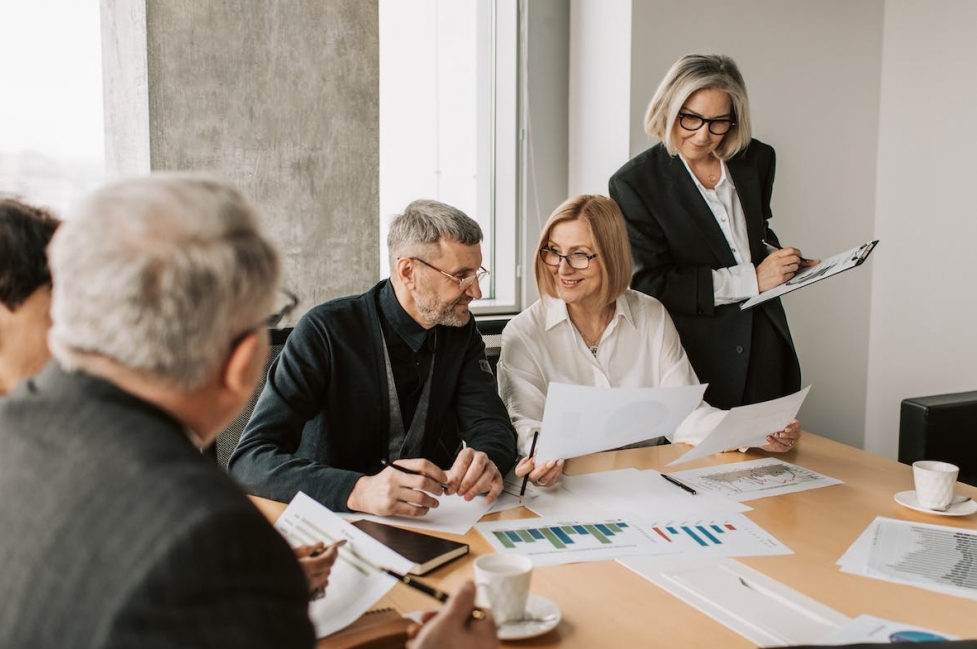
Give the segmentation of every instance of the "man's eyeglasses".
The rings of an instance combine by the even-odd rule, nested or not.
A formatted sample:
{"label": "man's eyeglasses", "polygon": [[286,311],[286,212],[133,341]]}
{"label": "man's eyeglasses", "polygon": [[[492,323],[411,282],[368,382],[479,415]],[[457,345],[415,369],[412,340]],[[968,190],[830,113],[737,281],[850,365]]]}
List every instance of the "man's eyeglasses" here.
{"label": "man's eyeglasses", "polygon": [[409,259],[419,262],[440,273],[451,280],[457,283],[461,291],[464,292],[471,288],[477,282],[479,282],[489,274],[489,271],[482,266],[473,274],[462,277],[455,276],[450,274],[419,258],[411,257]]}
{"label": "man's eyeglasses", "polygon": [[584,270],[590,267],[591,260],[599,256],[597,253],[590,255],[583,252],[575,252],[564,255],[559,253],[552,249],[544,247],[539,250],[539,254],[544,264],[555,267],[559,267],[561,261],[565,260],[570,268],[577,270]]}
{"label": "man's eyeglasses", "polygon": [[678,113],[680,125],[685,129],[691,131],[698,131],[704,124],[708,124],[708,129],[711,134],[718,135],[724,135],[737,123],[732,120],[727,118],[717,119],[708,119],[697,115],[686,113]]}
{"label": "man's eyeglasses", "polygon": [[279,292],[285,299],[286,303],[276,312],[267,318],[265,322],[265,326],[270,329],[278,329],[282,323],[295,309],[299,303],[299,298],[293,293],[287,289],[281,288]]}

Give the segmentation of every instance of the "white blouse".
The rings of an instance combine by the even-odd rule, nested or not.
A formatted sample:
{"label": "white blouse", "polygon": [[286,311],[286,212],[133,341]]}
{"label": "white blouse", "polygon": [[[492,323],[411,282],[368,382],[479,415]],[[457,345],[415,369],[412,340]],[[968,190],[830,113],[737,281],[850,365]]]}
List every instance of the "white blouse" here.
{"label": "white blouse", "polygon": [[[595,358],[569,318],[566,304],[560,299],[546,296],[512,319],[503,331],[501,353],[497,369],[500,392],[518,434],[520,452],[527,456],[534,431],[540,427],[548,385],[553,382],[602,387],[662,387],[695,385],[699,382],[682,346],[676,329],[664,306],[656,299],[628,289],[616,302],[616,313],[603,334]],[[699,443],[727,413],[702,402],[668,439],[676,442]]]}

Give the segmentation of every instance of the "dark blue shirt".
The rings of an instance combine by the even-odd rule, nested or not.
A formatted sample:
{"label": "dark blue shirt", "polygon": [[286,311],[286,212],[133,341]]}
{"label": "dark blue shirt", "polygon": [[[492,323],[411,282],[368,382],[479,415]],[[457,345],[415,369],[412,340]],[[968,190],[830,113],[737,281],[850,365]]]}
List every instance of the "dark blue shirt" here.
{"label": "dark blue shirt", "polygon": [[[394,336],[387,335],[392,367],[406,420],[405,402],[412,400],[411,419],[428,369],[422,358],[431,353],[427,346],[435,343],[432,385],[421,456],[446,469],[451,466],[462,442],[487,454],[503,474],[510,470],[516,459],[516,435],[500,397],[474,319],[461,327],[438,326],[428,331],[416,323],[400,306],[387,279],[364,294],[333,300],[313,308],[300,320],[281,353],[269,369],[268,380],[239,443],[229,461],[229,469],[250,493],[288,503],[299,489],[335,511],[346,511],[349,494],[360,477],[379,472],[388,453],[389,397],[380,326],[389,327]],[[419,362],[424,369],[409,366]]]}

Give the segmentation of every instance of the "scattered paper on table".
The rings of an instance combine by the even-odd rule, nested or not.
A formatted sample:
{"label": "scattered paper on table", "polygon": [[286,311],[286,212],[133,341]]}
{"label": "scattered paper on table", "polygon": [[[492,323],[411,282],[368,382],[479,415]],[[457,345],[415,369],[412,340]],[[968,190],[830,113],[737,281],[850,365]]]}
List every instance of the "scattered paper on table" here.
{"label": "scattered paper on table", "polygon": [[818,645],[845,645],[857,643],[866,643],[887,644],[915,642],[956,640],[958,637],[911,625],[887,620],[868,615],[860,615],[838,629],[817,640]]}
{"label": "scattered paper on table", "polygon": [[741,447],[761,446],[767,443],[766,436],[782,430],[794,420],[810,389],[809,385],[795,394],[760,403],[732,408],[713,430],[701,442],[686,453],[669,463],[669,466],[697,459],[720,452]]}
{"label": "scattered paper on table", "polygon": [[771,457],[730,464],[706,467],[674,472],[669,474],[694,488],[701,494],[711,494],[737,501],[741,501],[802,491],[844,483],[842,481]]}
{"label": "scattered paper on table", "polygon": [[476,522],[489,511],[492,507],[484,496],[478,496],[470,501],[456,495],[443,495],[438,498],[439,506],[428,511],[425,515],[420,517],[398,516],[379,516],[358,514],[352,518],[373,520],[377,522],[416,529],[462,535],[468,532]]}

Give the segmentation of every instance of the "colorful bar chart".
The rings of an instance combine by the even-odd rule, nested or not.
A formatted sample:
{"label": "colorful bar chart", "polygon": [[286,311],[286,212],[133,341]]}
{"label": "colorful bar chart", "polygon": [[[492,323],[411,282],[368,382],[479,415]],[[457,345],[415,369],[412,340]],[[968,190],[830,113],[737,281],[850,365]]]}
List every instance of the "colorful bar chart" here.
{"label": "colorful bar chart", "polygon": [[615,536],[619,535],[629,527],[624,520],[615,522],[589,523],[569,525],[534,527],[509,530],[497,530],[492,533],[497,540],[506,549],[516,549],[519,544],[529,544],[539,542],[546,542],[556,549],[563,549],[582,541],[587,537],[586,541],[607,545],[613,544]]}
{"label": "colorful bar chart", "polygon": [[715,524],[699,525],[665,526],[655,526],[651,529],[663,539],[669,542],[674,542],[675,537],[685,536],[701,546],[720,545],[724,542],[720,536],[730,531],[735,531],[737,527],[727,523],[722,525]]}

